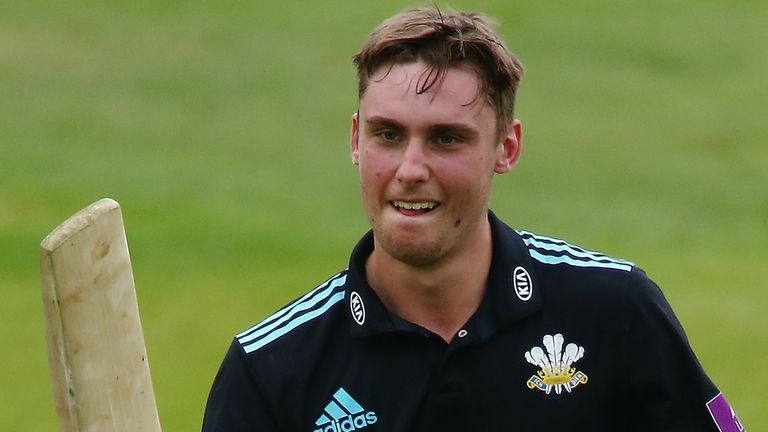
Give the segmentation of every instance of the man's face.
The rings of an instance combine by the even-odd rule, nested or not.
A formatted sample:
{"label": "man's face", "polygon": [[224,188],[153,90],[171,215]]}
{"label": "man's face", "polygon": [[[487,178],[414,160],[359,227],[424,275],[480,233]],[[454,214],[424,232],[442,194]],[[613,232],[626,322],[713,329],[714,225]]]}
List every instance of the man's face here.
{"label": "man's face", "polygon": [[509,171],[518,158],[520,146],[520,123],[516,121],[508,125],[506,137],[498,137],[495,112],[482,95],[478,98],[479,82],[476,73],[468,67],[453,67],[427,92],[417,94],[417,82],[425,77],[426,63],[416,62],[382,67],[371,78],[369,86],[360,101],[359,113],[353,117],[351,136],[352,158],[359,168],[363,204],[374,232],[376,253],[384,253],[399,261],[416,266],[431,266],[459,252],[477,237],[487,222],[487,210],[493,174]]}

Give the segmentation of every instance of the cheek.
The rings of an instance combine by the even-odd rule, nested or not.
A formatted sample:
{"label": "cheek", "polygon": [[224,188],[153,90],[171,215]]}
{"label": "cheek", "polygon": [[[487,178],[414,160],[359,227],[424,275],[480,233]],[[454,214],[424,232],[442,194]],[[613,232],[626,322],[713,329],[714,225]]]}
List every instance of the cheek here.
{"label": "cheek", "polygon": [[465,158],[449,161],[444,161],[440,165],[435,167],[435,172],[439,173],[442,182],[449,188],[462,194],[471,195],[477,194],[488,182],[488,173],[493,173],[493,169],[486,157],[479,157]]}
{"label": "cheek", "polygon": [[359,168],[360,178],[360,187],[364,198],[371,202],[378,200],[386,187],[387,181],[387,170],[373,159],[364,159],[361,163]]}
{"label": "cheek", "polygon": [[386,171],[379,169],[375,169],[369,166],[366,170],[361,170],[361,179],[363,186],[369,189],[377,188],[381,186],[385,182],[386,176]]}
{"label": "cheek", "polygon": [[367,151],[361,155],[360,170],[362,178],[368,181],[377,183],[385,181],[396,169],[396,158],[385,153]]}
{"label": "cheek", "polygon": [[486,204],[489,196],[492,182],[493,171],[484,165],[480,164],[472,167],[464,165],[460,169],[446,170],[445,173],[452,173],[448,175],[441,176],[443,187],[447,190],[453,191],[453,197],[457,206],[464,209],[469,212],[473,212],[478,208]]}

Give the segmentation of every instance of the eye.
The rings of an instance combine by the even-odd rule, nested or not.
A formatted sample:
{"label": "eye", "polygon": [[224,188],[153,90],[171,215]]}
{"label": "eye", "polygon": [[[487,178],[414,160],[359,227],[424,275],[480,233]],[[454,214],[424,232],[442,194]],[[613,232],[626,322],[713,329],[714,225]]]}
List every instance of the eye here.
{"label": "eye", "polygon": [[398,134],[393,131],[389,130],[385,130],[377,133],[377,136],[386,142],[394,142],[398,140],[399,138]]}
{"label": "eye", "polygon": [[443,135],[439,135],[436,139],[436,143],[442,146],[449,146],[455,144],[459,142],[459,140],[456,136],[447,134]]}

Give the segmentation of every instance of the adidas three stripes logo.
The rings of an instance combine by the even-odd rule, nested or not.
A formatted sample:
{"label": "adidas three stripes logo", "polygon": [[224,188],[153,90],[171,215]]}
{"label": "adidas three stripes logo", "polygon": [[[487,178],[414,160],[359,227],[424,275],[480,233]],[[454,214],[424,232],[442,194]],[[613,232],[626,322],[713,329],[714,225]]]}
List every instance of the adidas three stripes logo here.
{"label": "adidas three stripes logo", "polygon": [[312,432],[349,432],[359,430],[376,423],[378,419],[375,412],[371,411],[366,411],[345,389],[339,388],[334,394],[322,413],[315,423],[319,427]]}

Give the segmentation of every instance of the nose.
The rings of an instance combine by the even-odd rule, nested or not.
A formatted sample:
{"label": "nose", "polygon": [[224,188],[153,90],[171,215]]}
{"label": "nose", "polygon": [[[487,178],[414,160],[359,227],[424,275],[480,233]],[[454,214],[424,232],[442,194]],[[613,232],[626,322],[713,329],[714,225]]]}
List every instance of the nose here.
{"label": "nose", "polygon": [[400,163],[396,173],[396,180],[405,186],[411,186],[427,180],[430,174],[426,150],[424,144],[418,140],[411,140],[406,145],[403,150]]}

